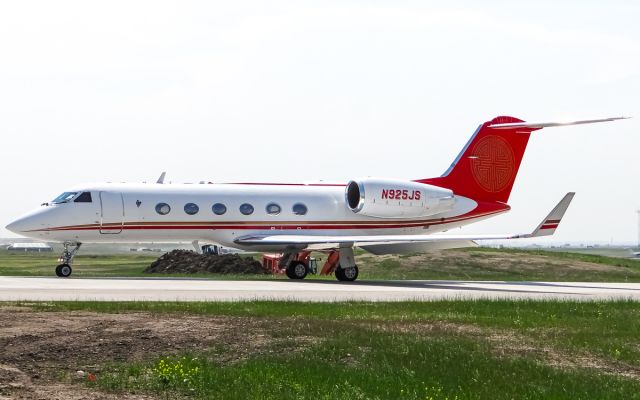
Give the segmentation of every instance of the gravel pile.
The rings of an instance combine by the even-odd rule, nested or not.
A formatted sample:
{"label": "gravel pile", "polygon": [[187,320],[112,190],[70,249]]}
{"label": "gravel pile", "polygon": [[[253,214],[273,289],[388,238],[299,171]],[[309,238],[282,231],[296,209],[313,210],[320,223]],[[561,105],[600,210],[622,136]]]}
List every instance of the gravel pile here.
{"label": "gravel pile", "polygon": [[244,274],[267,274],[268,272],[262,267],[261,263],[249,257],[242,257],[235,254],[213,255],[203,255],[193,251],[183,250],[174,250],[160,257],[144,270],[145,273],[183,273],[187,274],[194,273]]}

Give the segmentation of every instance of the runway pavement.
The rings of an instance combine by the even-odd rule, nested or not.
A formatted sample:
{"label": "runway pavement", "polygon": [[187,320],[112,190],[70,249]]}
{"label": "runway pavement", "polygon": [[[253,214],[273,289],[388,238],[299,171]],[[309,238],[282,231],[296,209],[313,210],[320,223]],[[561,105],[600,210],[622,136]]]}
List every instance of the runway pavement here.
{"label": "runway pavement", "polygon": [[274,300],[320,301],[324,302],[354,300],[380,301],[462,299],[569,299],[578,300],[629,299],[640,300],[640,283],[517,282],[441,281],[360,281],[352,283],[316,280],[293,281],[285,280],[243,281],[223,281],[196,279],[142,278],[137,279],[121,278],[73,279],[30,277],[0,277],[0,301],[77,300],[122,301],[195,301]]}

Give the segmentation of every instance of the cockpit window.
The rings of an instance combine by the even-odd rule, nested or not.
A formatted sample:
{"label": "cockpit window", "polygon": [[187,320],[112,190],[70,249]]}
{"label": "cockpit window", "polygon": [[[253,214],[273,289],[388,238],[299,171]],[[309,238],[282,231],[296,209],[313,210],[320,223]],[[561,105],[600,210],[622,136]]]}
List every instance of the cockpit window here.
{"label": "cockpit window", "polygon": [[78,202],[91,203],[92,201],[91,193],[89,192],[83,192],[73,201],[77,203]]}
{"label": "cockpit window", "polygon": [[51,202],[55,204],[67,203],[77,195],[77,192],[64,192],[64,193],[57,197]]}

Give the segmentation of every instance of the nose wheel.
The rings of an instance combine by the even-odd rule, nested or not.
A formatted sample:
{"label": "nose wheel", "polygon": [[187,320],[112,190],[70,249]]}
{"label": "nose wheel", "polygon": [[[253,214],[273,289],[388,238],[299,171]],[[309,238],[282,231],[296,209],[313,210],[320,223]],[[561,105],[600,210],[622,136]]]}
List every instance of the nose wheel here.
{"label": "nose wheel", "polygon": [[55,272],[58,277],[62,277],[64,278],[69,277],[72,273],[72,269],[71,265],[75,256],[77,252],[81,247],[82,243],[64,242],[64,248],[63,252],[59,260],[60,264],[56,267]]}
{"label": "nose wheel", "polygon": [[72,272],[72,267],[68,264],[61,264],[56,267],[55,271],[57,276],[59,277],[63,277],[65,278],[70,276]]}

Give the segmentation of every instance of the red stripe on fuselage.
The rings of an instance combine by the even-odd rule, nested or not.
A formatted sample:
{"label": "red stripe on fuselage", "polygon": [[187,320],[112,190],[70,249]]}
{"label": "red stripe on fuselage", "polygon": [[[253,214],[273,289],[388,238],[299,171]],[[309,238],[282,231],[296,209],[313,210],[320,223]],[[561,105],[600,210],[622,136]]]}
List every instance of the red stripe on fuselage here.
{"label": "red stripe on fuselage", "polygon": [[233,182],[231,183],[224,183],[222,184],[243,185],[251,185],[274,186],[306,186],[329,187],[345,187],[347,184],[341,184],[319,183],[311,183],[307,184],[303,183],[270,183],[248,182]]}

